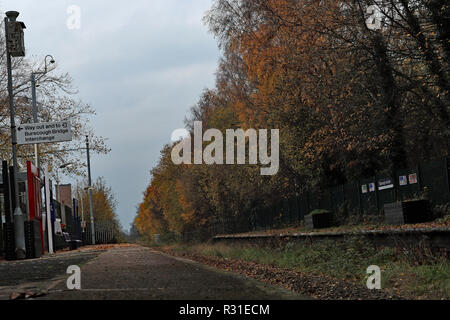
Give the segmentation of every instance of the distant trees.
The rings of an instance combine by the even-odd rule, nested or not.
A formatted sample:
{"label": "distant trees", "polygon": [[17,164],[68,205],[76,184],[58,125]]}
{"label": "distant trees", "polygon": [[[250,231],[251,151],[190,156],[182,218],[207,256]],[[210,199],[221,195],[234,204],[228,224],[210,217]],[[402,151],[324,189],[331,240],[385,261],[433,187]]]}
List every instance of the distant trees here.
{"label": "distant trees", "polygon": [[170,145],[164,148],[160,163],[152,171],[152,180],[136,219],[136,224],[141,233],[181,232],[192,230],[222,218],[250,215],[257,208],[307,190],[316,190],[380,172],[388,174],[394,169],[429,159],[450,155],[449,102],[449,31],[450,7],[446,0],[323,0],[216,0],[204,19],[219,42],[223,55],[218,67],[216,87],[204,92],[186,120],[186,127],[192,130],[194,121],[202,121],[204,130],[214,128],[221,130],[237,128],[280,128],[280,172],[275,177],[262,177],[255,166],[222,166],[194,165],[174,166],[170,160]]}
{"label": "distant trees", "polygon": [[[104,178],[100,177],[94,182],[92,190],[94,220],[97,222],[108,222],[113,226],[116,236],[123,238],[124,236],[123,231],[117,216],[117,200],[111,188],[107,184]],[[87,187],[88,186],[87,182],[83,182],[76,186],[75,193],[80,202],[80,215],[81,213],[81,207],[84,212],[84,221],[90,221],[90,212],[89,193]]]}
{"label": "distant trees", "polygon": [[128,243],[134,243],[139,240],[141,236],[136,225],[134,221],[133,221],[130,226],[130,228],[129,232],[126,237]]}

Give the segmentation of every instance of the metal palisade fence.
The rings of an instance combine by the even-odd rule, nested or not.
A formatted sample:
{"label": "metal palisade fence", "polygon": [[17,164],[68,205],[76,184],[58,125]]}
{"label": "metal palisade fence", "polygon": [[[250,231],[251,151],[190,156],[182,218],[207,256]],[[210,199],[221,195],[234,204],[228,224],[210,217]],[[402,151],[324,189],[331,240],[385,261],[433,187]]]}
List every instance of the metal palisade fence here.
{"label": "metal palisade fence", "polygon": [[[115,223],[111,221],[94,221],[95,234],[95,238],[96,244],[112,244],[118,242],[118,237]],[[90,222],[86,222],[86,228],[84,228],[85,232],[83,234],[83,239],[82,239],[85,244],[90,245],[92,241],[92,236]]]}
{"label": "metal palisade fence", "polygon": [[[65,205],[65,213],[66,231],[70,234],[71,239],[80,240],[86,245],[90,245],[92,241],[91,233],[91,229],[90,222],[83,222],[79,216],[73,214],[73,209]],[[94,225],[95,229],[95,234],[96,244],[107,244],[116,243],[118,238],[117,235],[116,224],[111,221],[95,221]],[[60,217],[61,215],[61,211],[59,203],[56,202],[55,205],[57,216]]]}
{"label": "metal palisade fence", "polygon": [[411,199],[421,196],[425,196],[435,205],[443,205],[450,204],[449,159],[445,158],[421,164],[407,169],[397,170],[394,176],[381,175],[362,179],[315,192],[307,192],[297,197],[282,199],[272,206],[255,208],[245,212],[240,212],[238,216],[229,216],[213,222],[208,225],[193,231],[185,232],[182,236],[184,241],[201,240],[219,234],[239,233],[277,228],[297,224],[307,215],[316,209],[325,209],[336,213],[344,209],[353,216],[364,215],[375,215],[380,214],[385,204]]}

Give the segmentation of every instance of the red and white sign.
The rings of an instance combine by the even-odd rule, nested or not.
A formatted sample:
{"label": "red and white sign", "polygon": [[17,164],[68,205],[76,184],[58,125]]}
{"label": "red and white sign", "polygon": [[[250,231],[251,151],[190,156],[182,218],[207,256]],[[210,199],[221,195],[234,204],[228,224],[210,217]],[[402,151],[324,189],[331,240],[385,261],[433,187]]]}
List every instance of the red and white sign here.
{"label": "red and white sign", "polygon": [[417,179],[417,175],[415,172],[414,174],[410,174],[409,177],[409,183],[412,184],[416,184],[418,183]]}

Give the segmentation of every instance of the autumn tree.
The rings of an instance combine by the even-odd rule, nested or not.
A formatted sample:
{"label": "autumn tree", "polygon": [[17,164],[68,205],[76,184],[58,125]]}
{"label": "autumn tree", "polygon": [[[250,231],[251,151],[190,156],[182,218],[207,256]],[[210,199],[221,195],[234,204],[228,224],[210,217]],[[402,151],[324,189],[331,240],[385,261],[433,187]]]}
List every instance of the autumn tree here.
{"label": "autumn tree", "polygon": [[[123,236],[123,231],[117,215],[117,202],[116,197],[112,190],[103,177],[99,177],[92,186],[93,211],[94,221],[107,222],[113,226],[114,231],[117,236]],[[76,197],[80,202],[80,214],[83,214],[85,222],[90,220],[90,205],[88,183],[84,181],[76,185],[75,192]]]}
{"label": "autumn tree", "polygon": [[448,117],[449,107],[448,75],[449,69],[449,4],[440,0],[287,0],[215,0],[204,20],[217,39],[223,55],[219,63],[215,88],[204,91],[186,119],[186,127],[192,133],[195,121],[201,121],[204,130],[215,128],[224,133],[226,129],[280,129],[280,170],[275,177],[261,177],[255,165],[190,165],[174,166],[170,159],[170,146],[165,146],[159,164],[152,171],[152,179],[136,220],[141,232],[191,231],[229,219],[250,219],[258,209],[275,205],[284,199],[311,191],[319,193],[329,187],[377,174],[391,175],[397,169],[450,154]]}

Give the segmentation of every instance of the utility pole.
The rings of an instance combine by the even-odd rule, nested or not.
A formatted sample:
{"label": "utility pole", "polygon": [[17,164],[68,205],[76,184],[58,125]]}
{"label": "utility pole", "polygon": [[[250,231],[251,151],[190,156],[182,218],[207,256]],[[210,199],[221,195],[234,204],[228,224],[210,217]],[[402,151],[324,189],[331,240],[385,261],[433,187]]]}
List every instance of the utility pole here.
{"label": "utility pole", "polygon": [[[38,123],[38,110],[37,106],[36,87],[36,75],[42,74],[46,74],[48,72],[47,65],[47,58],[51,58],[50,64],[51,62],[51,64],[55,63],[55,61],[51,55],[47,55],[44,60],[45,64],[45,69],[44,71],[32,72],[31,76],[32,94],[32,107],[33,119],[34,123]],[[35,143],[34,147],[35,151],[35,166],[40,169],[40,166],[39,145]]]}
{"label": "utility pole", "polygon": [[[19,15],[19,12],[15,11],[8,11],[4,19],[6,43],[6,55],[7,63],[8,85],[9,103],[10,111],[11,133],[12,149],[13,171],[13,178],[15,189],[15,201],[16,207],[14,210],[14,219],[16,248],[16,259],[24,259],[26,256],[25,237],[24,228],[24,217],[20,207],[19,189],[18,185],[17,176],[18,163],[17,162],[17,145],[15,120],[14,99],[13,92],[11,56],[24,56],[23,36],[15,34],[13,35],[19,38],[10,38],[13,32],[17,32],[17,28],[25,28],[25,24],[15,21]],[[15,29],[10,30],[11,26]],[[12,52],[10,49],[17,50]]]}
{"label": "utility pole", "polygon": [[95,245],[95,235],[94,218],[92,192],[92,183],[91,174],[90,157],[89,138],[90,137],[86,136],[86,143],[87,155],[88,175],[88,188],[89,196],[90,214],[91,226],[91,230],[92,236],[91,234],[92,241],[92,245]]}

